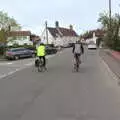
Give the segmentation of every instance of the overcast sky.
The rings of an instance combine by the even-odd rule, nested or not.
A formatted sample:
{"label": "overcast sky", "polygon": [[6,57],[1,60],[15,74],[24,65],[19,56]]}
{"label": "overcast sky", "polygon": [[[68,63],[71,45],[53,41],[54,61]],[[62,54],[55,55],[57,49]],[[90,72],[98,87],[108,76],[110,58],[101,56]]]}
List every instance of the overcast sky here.
{"label": "overcast sky", "polygon": [[[74,28],[77,32],[79,34],[84,31],[92,29],[96,29],[96,28],[100,27],[100,25],[97,21],[100,12],[107,11],[108,9],[108,1],[110,0],[0,0],[0,9],[6,11],[4,12],[8,12],[9,16],[13,16],[23,27],[25,29],[31,30],[32,32],[40,35],[44,29],[44,23],[47,19],[49,27],[50,26],[54,26],[55,21],[59,21],[60,26],[63,27],[69,27],[69,24],[73,24]],[[112,0],[112,9],[113,13],[115,12],[119,12],[120,14],[120,8],[119,3],[120,5],[120,0]]]}

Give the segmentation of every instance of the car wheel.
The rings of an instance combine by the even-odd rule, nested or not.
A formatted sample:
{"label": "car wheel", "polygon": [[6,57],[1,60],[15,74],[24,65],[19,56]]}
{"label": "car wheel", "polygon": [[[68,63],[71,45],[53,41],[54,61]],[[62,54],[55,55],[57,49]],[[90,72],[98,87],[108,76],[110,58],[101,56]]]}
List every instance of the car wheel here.
{"label": "car wheel", "polygon": [[19,56],[15,56],[14,59],[17,60],[19,59]]}
{"label": "car wheel", "polygon": [[7,60],[11,60],[11,58],[6,58]]}

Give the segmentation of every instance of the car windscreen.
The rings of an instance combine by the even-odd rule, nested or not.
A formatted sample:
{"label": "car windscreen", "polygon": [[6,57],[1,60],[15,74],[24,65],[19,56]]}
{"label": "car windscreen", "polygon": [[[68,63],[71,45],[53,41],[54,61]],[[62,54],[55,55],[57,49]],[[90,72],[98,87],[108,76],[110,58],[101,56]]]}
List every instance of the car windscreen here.
{"label": "car windscreen", "polygon": [[89,44],[90,45],[95,45],[95,42],[94,41],[90,41]]}

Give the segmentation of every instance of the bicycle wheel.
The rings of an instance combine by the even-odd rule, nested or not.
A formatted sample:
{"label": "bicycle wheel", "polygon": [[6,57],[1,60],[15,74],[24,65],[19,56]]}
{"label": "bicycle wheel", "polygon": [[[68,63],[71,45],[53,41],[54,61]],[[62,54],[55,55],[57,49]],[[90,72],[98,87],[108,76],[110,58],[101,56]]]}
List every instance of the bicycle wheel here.
{"label": "bicycle wheel", "polygon": [[42,72],[43,70],[43,64],[41,60],[39,60],[38,71],[38,72]]}
{"label": "bicycle wheel", "polygon": [[74,68],[75,72],[79,72],[79,62],[77,60],[75,65],[74,63]]}
{"label": "bicycle wheel", "polygon": [[76,68],[76,72],[79,72],[79,63],[77,61]]}

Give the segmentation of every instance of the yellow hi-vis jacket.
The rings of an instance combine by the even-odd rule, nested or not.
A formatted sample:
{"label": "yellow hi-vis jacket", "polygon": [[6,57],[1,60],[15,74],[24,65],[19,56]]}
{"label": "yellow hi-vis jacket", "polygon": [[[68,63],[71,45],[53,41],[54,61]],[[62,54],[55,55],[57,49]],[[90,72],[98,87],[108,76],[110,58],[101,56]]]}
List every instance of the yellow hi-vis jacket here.
{"label": "yellow hi-vis jacket", "polygon": [[43,56],[45,56],[46,52],[45,54],[45,46],[44,45],[40,45],[37,49],[37,55],[38,57]]}

